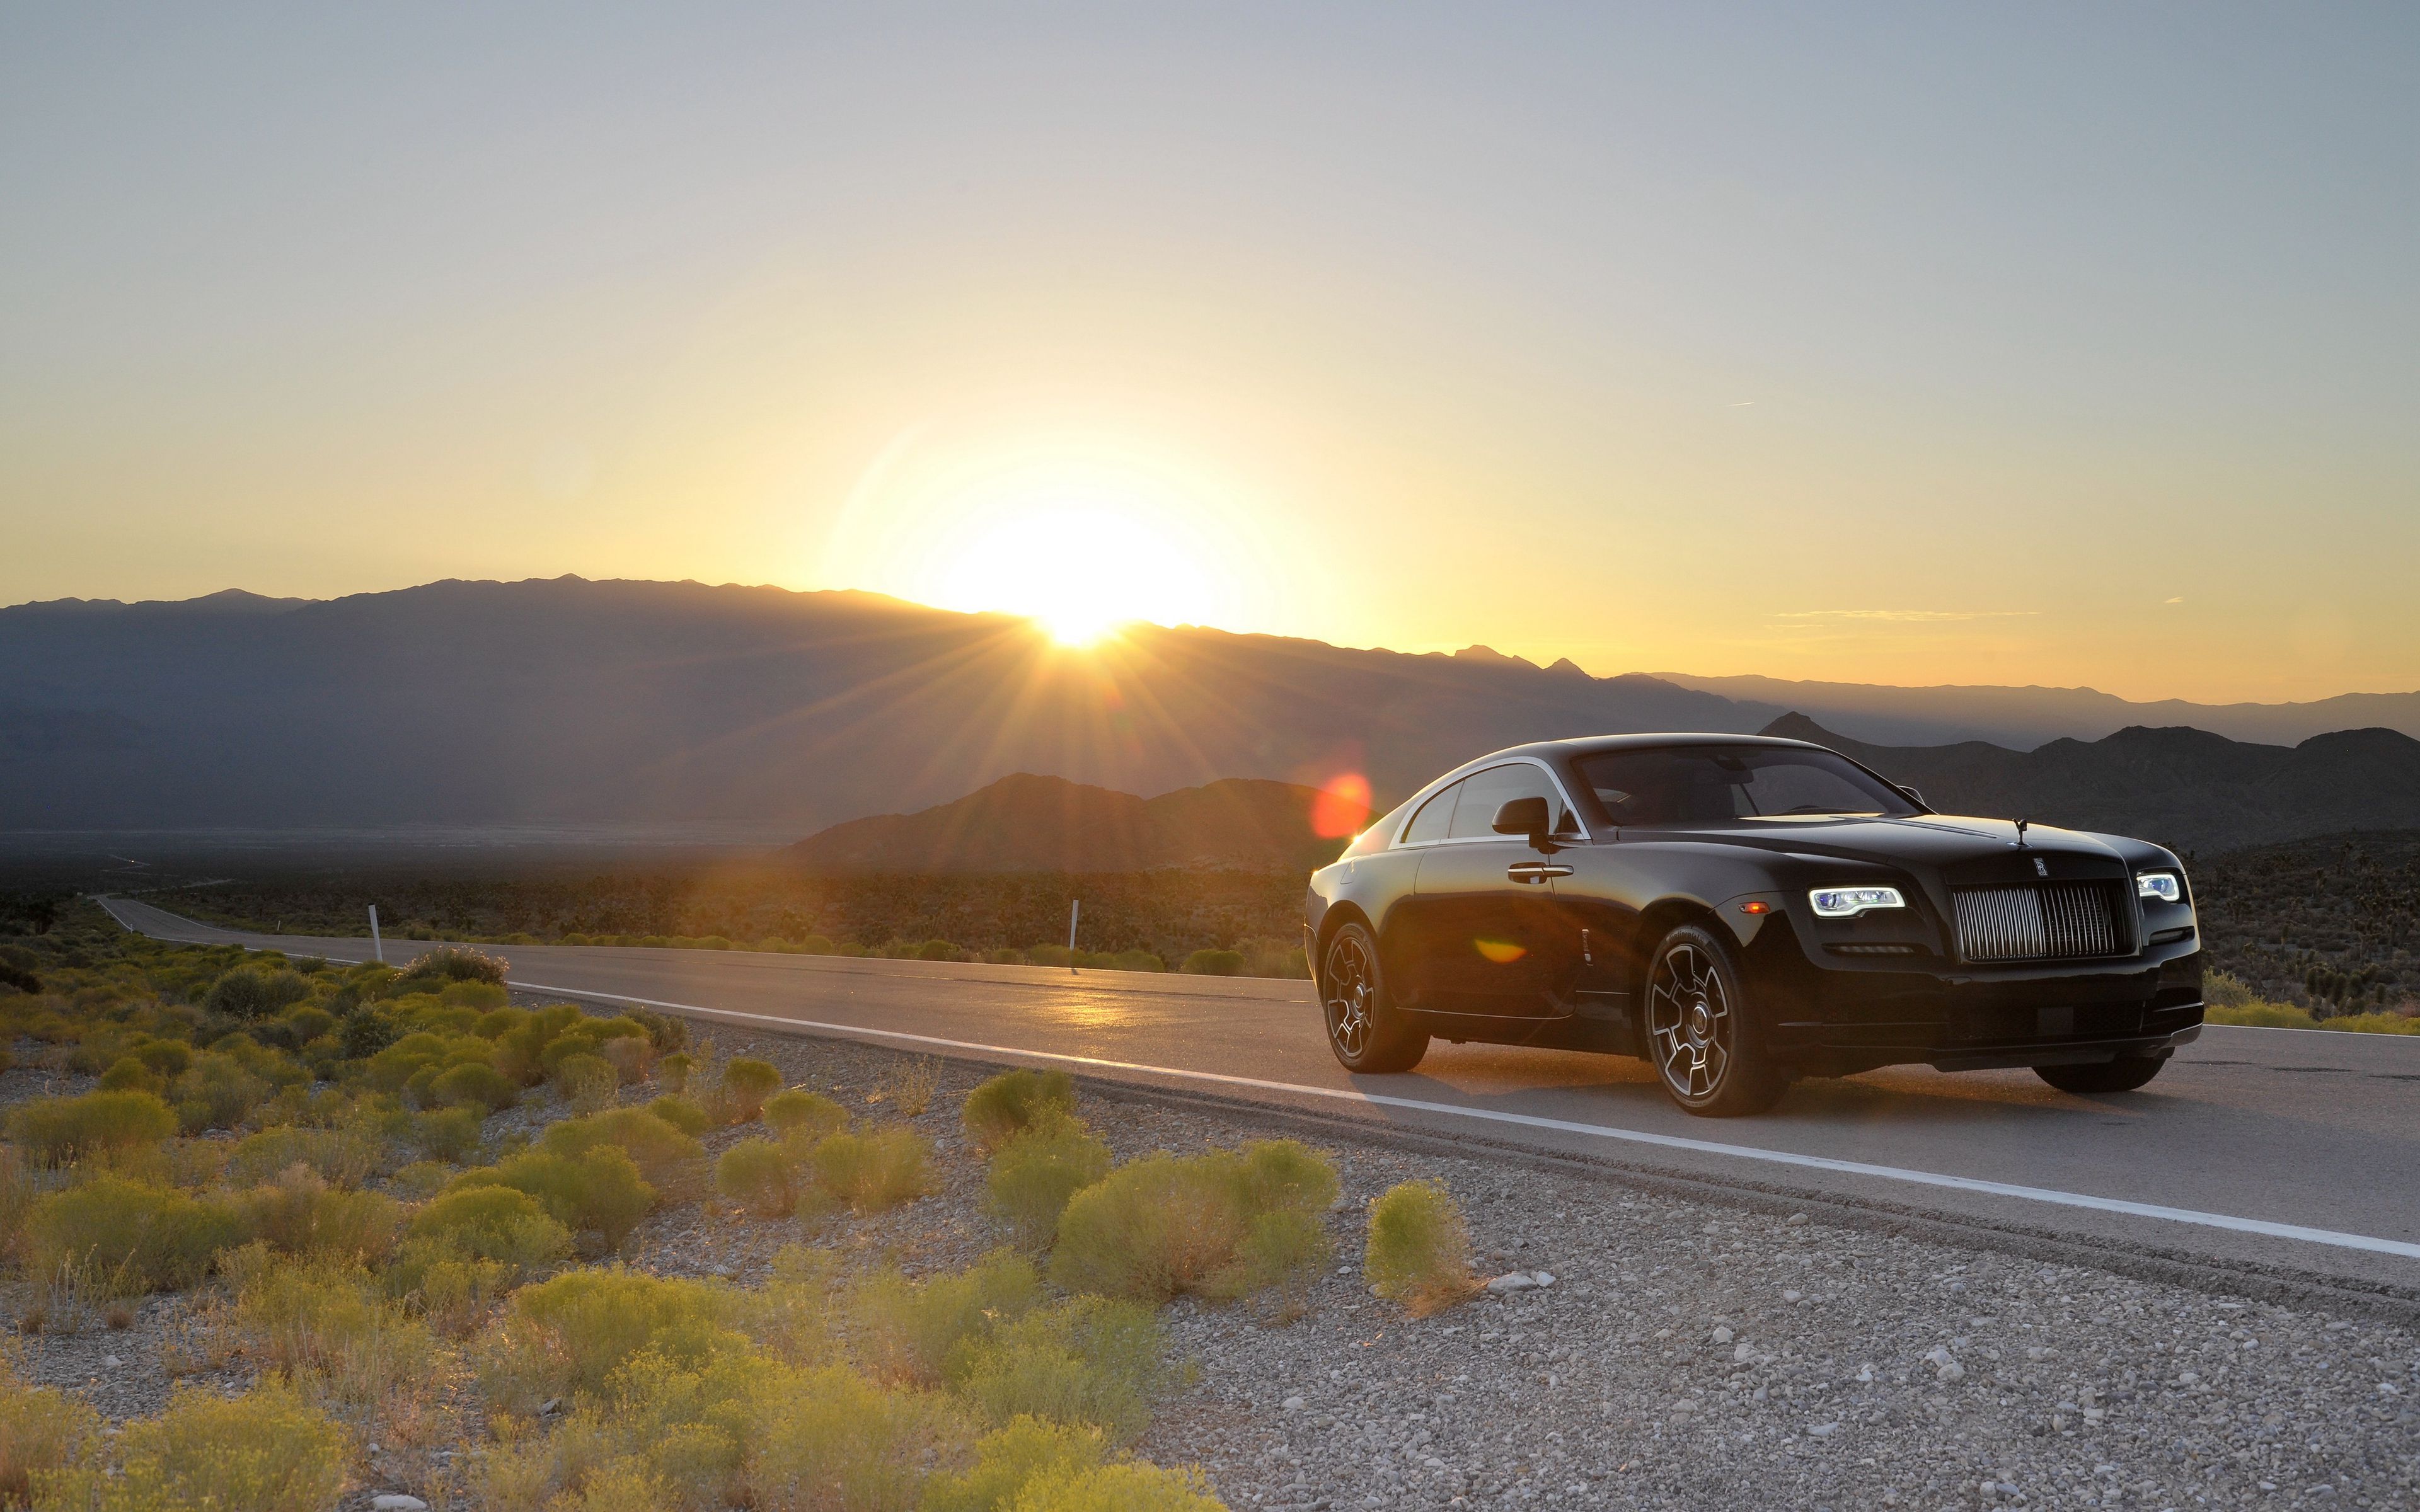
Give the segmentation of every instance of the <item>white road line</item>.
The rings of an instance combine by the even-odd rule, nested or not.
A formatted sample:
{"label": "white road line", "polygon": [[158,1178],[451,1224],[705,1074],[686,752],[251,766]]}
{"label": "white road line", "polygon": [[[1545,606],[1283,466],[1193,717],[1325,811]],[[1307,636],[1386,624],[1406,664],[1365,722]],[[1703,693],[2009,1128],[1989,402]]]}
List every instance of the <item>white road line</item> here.
{"label": "white road line", "polygon": [[533,991],[557,992],[713,1017],[1047,1061],[1444,1115],[1691,1151],[2129,1215],[2420,1259],[2420,1243],[1899,1167],[1761,1149],[1544,1117],[1387,1095],[985,1043],[857,1026],[701,1007],[604,992],[507,979],[510,985]]}
{"label": "white road line", "polygon": [[554,992],[718,1018],[1074,1065],[1430,1113],[1665,1148],[2119,1214],[2420,1259],[2420,1243],[2082,1194],[1606,1126],[1526,1114],[1364,1092],[950,1039],[892,1030],[656,1000],[608,992],[507,979],[509,985],[531,991]]}

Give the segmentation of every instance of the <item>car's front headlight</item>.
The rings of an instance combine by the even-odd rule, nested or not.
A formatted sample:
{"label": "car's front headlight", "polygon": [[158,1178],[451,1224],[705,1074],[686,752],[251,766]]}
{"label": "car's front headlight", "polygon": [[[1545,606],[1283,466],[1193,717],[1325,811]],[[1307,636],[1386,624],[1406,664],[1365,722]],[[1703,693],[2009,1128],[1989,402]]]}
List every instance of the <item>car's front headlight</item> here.
{"label": "car's front headlight", "polygon": [[2177,872],[2161,871],[2138,873],[2135,878],[2138,897],[2171,903],[2180,903],[2184,897],[2182,880]]}
{"label": "car's front headlight", "polygon": [[1849,887],[1813,889],[1808,896],[1814,912],[1822,918],[1854,918],[1869,910],[1904,908],[1906,903],[1899,889],[1889,887]]}

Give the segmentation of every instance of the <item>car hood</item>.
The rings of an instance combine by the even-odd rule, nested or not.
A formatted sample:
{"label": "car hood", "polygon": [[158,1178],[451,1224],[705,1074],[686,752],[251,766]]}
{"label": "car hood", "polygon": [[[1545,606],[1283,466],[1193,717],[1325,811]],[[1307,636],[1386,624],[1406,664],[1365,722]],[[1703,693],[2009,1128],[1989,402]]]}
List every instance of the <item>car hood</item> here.
{"label": "car hood", "polygon": [[[2020,855],[2017,825],[2013,821],[1939,814],[1900,817],[1819,817],[1747,820],[1665,833],[1672,837],[1754,847],[1790,855],[1961,870],[1970,865],[2000,863]],[[2122,869],[2126,857],[2107,837],[2031,824],[2024,832],[2023,851],[2066,860],[2065,872],[2080,864],[2086,870],[2101,871],[2095,862]],[[1626,835],[1642,839],[1644,832],[1632,830]]]}

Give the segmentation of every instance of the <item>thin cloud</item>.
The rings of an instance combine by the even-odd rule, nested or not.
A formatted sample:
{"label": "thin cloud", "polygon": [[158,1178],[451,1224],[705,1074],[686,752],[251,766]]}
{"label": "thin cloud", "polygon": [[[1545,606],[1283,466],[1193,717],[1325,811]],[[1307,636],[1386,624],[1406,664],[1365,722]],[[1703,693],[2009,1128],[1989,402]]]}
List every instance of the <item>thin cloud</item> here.
{"label": "thin cloud", "polygon": [[2166,605],[2179,605],[2185,601],[2182,596],[2170,597],[2163,602]]}
{"label": "thin cloud", "polygon": [[1837,609],[1776,612],[1771,617],[1785,620],[1845,620],[1896,623],[1933,623],[2037,616],[2040,610],[1975,610],[1958,611],[1898,609]]}

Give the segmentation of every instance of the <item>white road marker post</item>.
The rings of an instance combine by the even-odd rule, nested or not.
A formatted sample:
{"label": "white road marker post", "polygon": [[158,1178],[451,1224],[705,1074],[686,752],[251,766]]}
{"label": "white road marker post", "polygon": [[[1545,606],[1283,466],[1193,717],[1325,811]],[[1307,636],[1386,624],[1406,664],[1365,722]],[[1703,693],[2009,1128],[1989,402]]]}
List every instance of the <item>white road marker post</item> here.
{"label": "white road marker post", "polygon": [[1071,900],[1070,921],[1068,941],[1070,974],[1077,974],[1076,946],[1078,926],[1080,910],[1080,899]]}
{"label": "white road marker post", "polygon": [[369,922],[372,933],[375,959],[383,964],[383,954],[380,937],[377,906],[373,903],[368,906]]}

